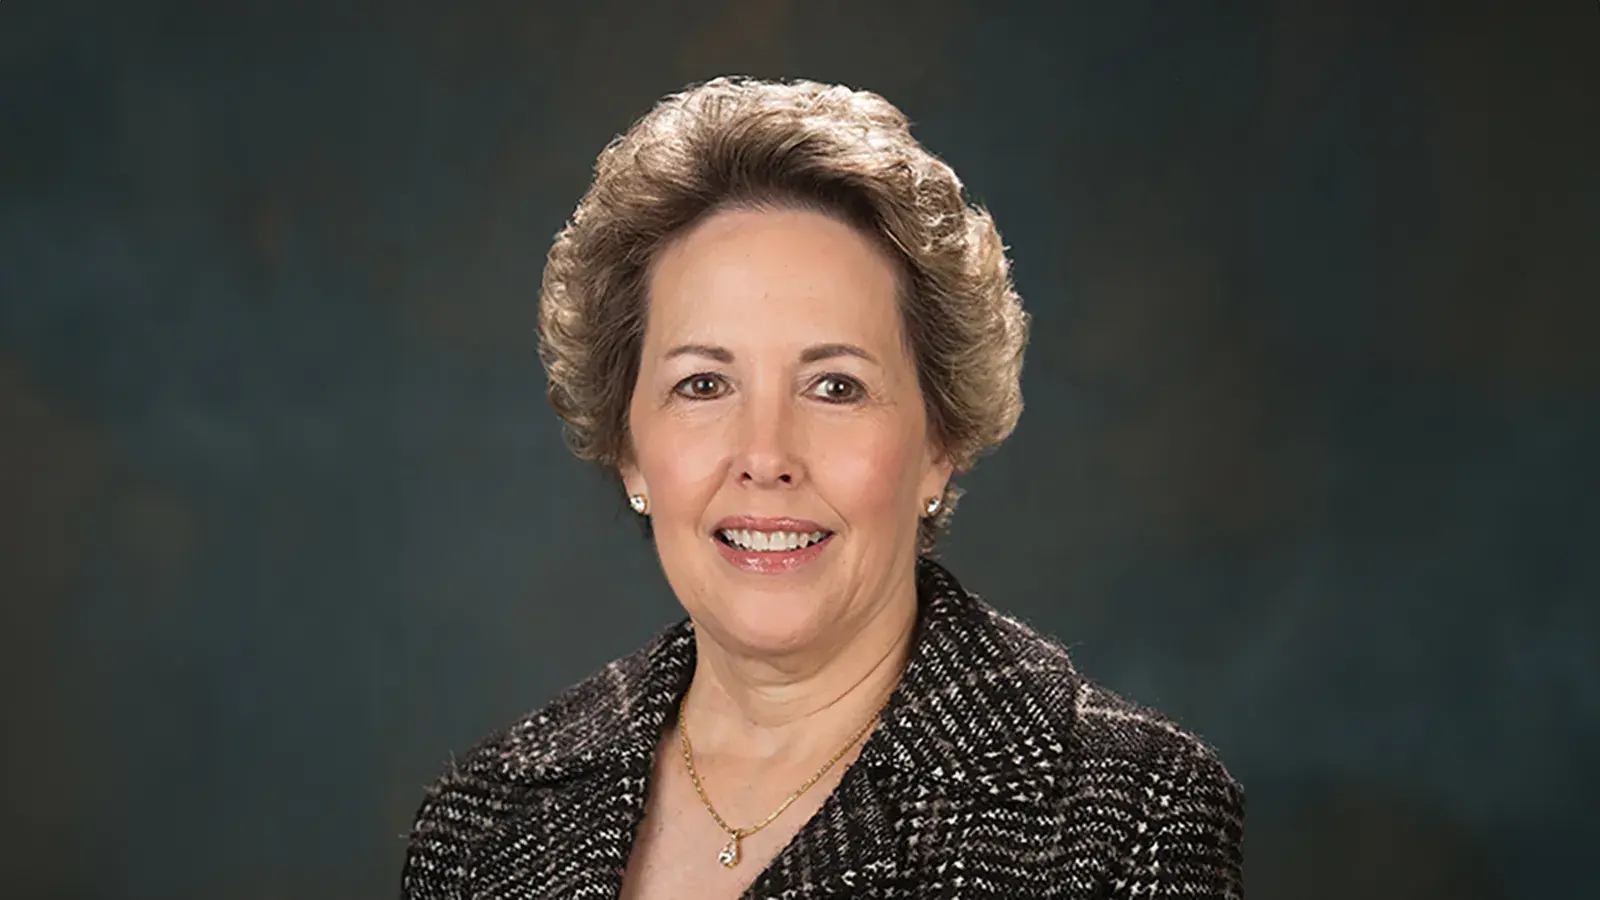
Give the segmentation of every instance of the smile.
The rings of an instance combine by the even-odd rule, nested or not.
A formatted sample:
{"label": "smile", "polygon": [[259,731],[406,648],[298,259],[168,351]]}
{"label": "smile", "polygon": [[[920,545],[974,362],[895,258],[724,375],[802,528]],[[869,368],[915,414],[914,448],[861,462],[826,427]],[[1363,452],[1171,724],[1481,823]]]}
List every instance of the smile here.
{"label": "smile", "polygon": [[737,569],[751,574],[774,575],[796,572],[818,561],[833,542],[836,533],[814,521],[802,518],[737,515],[727,517],[716,523],[711,535],[713,545],[722,559]]}
{"label": "smile", "polygon": [[807,532],[779,531],[768,532],[749,529],[719,529],[716,533],[717,539],[735,549],[757,552],[788,552],[804,548],[822,541],[832,533],[825,530]]}

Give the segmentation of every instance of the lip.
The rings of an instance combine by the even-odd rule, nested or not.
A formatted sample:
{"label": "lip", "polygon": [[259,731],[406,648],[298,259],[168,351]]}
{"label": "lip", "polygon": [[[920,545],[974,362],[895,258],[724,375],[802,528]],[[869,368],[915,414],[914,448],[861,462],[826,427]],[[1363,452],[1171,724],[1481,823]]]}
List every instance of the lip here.
{"label": "lip", "polygon": [[831,530],[813,521],[787,517],[758,517],[741,515],[724,517],[713,526],[713,532],[725,529],[740,529],[770,532],[785,532],[808,533]]}
{"label": "lip", "polygon": [[[773,518],[746,516],[730,516],[718,521],[710,538],[722,557],[737,569],[756,574],[772,575],[793,572],[815,561],[831,543],[835,536],[832,531],[813,521],[786,517]],[[821,540],[793,551],[749,551],[734,547],[722,541],[715,533],[724,529],[741,529],[771,532],[778,531],[801,533],[825,532],[826,536]]]}

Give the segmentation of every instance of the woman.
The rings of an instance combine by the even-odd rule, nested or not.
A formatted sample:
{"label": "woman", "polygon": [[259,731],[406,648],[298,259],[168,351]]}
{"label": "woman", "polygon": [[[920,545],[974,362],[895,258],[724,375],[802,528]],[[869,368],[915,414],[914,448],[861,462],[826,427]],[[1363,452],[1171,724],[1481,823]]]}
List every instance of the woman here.
{"label": "woman", "polygon": [[954,476],[1010,433],[1021,410],[1019,378],[1027,326],[998,234],[987,214],[966,204],[957,176],[910,137],[907,119],[878,95],[816,84],[719,79],[665,100],[600,155],[593,185],[551,250],[541,291],[541,346],[551,398],[576,453],[617,474],[631,508],[648,523],[666,578],[689,617],[462,757],[427,794],[412,831],[402,884],[406,897],[1240,897],[1242,794],[1216,757],[1193,736],[1079,677],[1062,647],[996,612],[926,557],[951,514]]}

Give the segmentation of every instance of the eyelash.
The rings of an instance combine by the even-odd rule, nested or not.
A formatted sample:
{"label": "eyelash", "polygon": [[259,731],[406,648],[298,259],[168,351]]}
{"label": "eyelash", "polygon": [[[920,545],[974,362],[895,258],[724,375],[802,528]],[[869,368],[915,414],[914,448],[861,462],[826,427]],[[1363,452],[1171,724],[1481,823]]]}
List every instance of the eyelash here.
{"label": "eyelash", "polygon": [[[720,374],[706,372],[693,374],[683,379],[674,386],[673,393],[685,399],[697,401],[706,401],[720,399],[725,393],[727,382]],[[866,389],[858,379],[841,373],[827,373],[818,377],[812,384],[812,389],[828,382],[837,382],[848,385],[854,393],[848,399],[837,399],[821,396],[817,398],[827,403],[838,405],[844,405],[859,401],[867,394]],[[691,387],[694,383],[703,380],[712,380],[720,383],[725,391],[712,396],[692,393]]]}

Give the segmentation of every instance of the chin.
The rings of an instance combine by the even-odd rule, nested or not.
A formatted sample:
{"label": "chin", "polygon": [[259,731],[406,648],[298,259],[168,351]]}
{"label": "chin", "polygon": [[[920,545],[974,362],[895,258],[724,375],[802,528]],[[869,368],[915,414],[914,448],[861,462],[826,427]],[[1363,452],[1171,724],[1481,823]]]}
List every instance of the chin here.
{"label": "chin", "polygon": [[752,615],[742,610],[735,610],[730,614],[719,615],[718,620],[728,633],[727,637],[751,653],[778,656],[804,651],[817,644],[825,636],[820,617],[788,614],[777,614],[769,616]]}
{"label": "chin", "polygon": [[722,585],[708,600],[708,607],[703,612],[713,619],[722,639],[730,641],[752,653],[778,655],[804,650],[820,638],[833,616],[827,615],[828,604],[813,590],[798,587],[761,589],[743,585]]}

